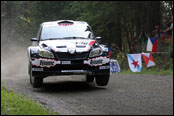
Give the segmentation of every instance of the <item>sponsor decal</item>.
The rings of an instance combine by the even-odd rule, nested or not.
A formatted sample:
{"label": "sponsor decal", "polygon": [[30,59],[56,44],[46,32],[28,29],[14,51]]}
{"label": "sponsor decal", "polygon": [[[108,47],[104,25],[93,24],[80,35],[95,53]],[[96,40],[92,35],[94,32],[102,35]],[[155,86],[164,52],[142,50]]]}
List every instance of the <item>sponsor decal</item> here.
{"label": "sponsor decal", "polygon": [[87,45],[88,43],[89,42],[85,42],[81,41],[83,42],[76,42],[77,45]]}
{"label": "sponsor decal", "polygon": [[90,59],[84,61],[84,64],[87,64],[91,66],[98,66],[103,65],[107,63],[109,63],[110,59],[110,58],[105,57],[101,56],[99,57],[98,57]]}
{"label": "sponsor decal", "polygon": [[61,64],[71,64],[71,61],[62,61]]}
{"label": "sponsor decal", "polygon": [[101,66],[98,68],[102,70],[105,69],[109,69],[110,68],[109,64],[108,66]]}
{"label": "sponsor decal", "polygon": [[39,58],[35,58],[37,59],[32,60],[32,65],[41,67],[45,67],[50,68],[48,67],[53,67],[58,64],[60,64],[60,61],[55,60],[51,59]]}
{"label": "sponsor decal", "polygon": [[102,64],[103,60],[92,60],[91,59],[90,64]]}
{"label": "sponsor decal", "polygon": [[95,39],[93,42],[92,40],[89,44],[89,46],[91,46],[95,43]]}
{"label": "sponsor decal", "polygon": [[43,71],[43,68],[32,68],[32,71]]}
{"label": "sponsor decal", "polygon": [[48,61],[40,60],[40,65],[44,66],[45,65],[54,65],[54,61]]}

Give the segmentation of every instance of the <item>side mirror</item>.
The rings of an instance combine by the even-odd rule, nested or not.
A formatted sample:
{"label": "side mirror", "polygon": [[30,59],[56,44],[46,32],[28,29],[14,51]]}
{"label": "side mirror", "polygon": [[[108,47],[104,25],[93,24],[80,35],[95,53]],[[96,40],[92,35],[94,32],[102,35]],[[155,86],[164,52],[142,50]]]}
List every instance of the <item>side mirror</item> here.
{"label": "side mirror", "polygon": [[101,37],[96,37],[95,40],[101,40]]}
{"label": "side mirror", "polygon": [[31,38],[31,41],[38,41],[38,39],[36,38]]}

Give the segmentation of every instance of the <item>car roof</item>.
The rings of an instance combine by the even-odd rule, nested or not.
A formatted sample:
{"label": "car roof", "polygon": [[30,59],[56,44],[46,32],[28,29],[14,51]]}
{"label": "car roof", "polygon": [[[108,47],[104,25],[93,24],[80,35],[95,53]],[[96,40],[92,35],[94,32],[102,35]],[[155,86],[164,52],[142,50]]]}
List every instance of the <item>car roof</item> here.
{"label": "car roof", "polygon": [[43,25],[52,26],[57,25],[59,23],[73,23],[73,25],[84,25],[89,26],[87,22],[83,21],[79,21],[67,20],[56,20],[58,21],[54,21],[44,22],[40,25],[45,26]]}

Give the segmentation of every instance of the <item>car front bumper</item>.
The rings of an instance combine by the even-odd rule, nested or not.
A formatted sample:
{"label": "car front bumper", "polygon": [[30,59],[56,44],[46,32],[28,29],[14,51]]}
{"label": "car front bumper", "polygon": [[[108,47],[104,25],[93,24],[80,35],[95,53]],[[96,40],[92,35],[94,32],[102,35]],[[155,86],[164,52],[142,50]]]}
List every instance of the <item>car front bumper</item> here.
{"label": "car front bumper", "polygon": [[49,76],[64,75],[100,75],[109,74],[110,72],[110,67],[109,63],[110,61],[108,57],[105,57],[101,56],[103,57],[98,57],[84,60],[80,60],[64,61],[49,59],[41,58],[33,59],[32,62],[32,75],[36,77],[45,77]]}

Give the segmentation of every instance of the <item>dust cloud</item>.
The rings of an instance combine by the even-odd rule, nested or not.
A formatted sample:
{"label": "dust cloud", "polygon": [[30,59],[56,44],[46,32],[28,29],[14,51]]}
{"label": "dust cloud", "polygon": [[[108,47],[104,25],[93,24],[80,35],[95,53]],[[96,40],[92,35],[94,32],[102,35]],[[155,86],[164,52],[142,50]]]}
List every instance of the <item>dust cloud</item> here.
{"label": "dust cloud", "polygon": [[[28,45],[19,41],[20,40],[15,40],[13,37],[9,38],[7,33],[2,33],[1,31],[1,80],[13,79],[20,77],[20,78],[24,77],[21,75],[27,75],[28,73],[28,64],[27,53],[27,49]],[[20,75],[22,76],[19,76]]]}
{"label": "dust cloud", "polygon": [[[1,81],[4,81],[11,82],[11,81],[19,83],[19,82],[16,81],[22,80],[22,82],[27,80],[29,83],[28,66],[28,62],[27,49],[31,44],[30,38],[28,38],[26,43],[18,41],[13,38],[9,38],[7,33],[2,33],[1,31]],[[43,79],[46,80],[48,82],[63,81],[65,80],[70,81],[74,81],[79,80],[84,81],[85,77],[86,76],[78,75],[74,75],[70,76],[64,76],[64,78],[58,78],[57,76],[55,77]]]}

